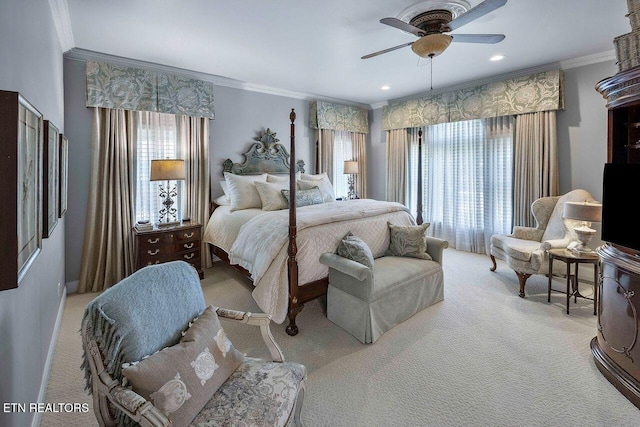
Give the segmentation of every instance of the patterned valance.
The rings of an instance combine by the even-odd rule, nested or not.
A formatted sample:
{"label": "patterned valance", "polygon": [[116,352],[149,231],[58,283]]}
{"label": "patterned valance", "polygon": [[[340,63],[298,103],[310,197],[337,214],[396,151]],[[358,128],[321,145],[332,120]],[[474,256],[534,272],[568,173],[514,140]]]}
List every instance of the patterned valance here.
{"label": "patterned valance", "polygon": [[428,98],[411,99],[383,107],[382,125],[384,130],[400,129],[424,126],[441,123],[521,114],[542,111],[564,109],[563,73],[560,69],[527,76],[521,77],[442,94]]}
{"label": "patterned valance", "polygon": [[326,129],[347,131],[367,134],[369,132],[368,121],[368,111],[362,108],[319,101],[312,101],[310,105],[310,127],[313,129]]}
{"label": "patterned valance", "polygon": [[93,107],[114,108],[139,111],[149,111],[200,117],[215,118],[214,110],[213,83],[129,67],[117,66],[117,65],[87,61],[86,66],[86,107]]}

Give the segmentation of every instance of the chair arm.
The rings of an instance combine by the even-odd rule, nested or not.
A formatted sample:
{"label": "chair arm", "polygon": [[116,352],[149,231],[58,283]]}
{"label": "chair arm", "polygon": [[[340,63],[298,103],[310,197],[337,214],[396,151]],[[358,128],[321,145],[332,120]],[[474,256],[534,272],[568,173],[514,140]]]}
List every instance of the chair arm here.
{"label": "chair arm", "polygon": [[141,396],[132,390],[122,386],[115,386],[109,392],[107,396],[112,403],[132,419],[144,427],[166,427],[171,425],[170,420],[157,408],[150,402],[146,400]]}
{"label": "chair arm", "polygon": [[425,238],[427,245],[427,252],[431,257],[435,261],[442,265],[443,253],[444,249],[448,248],[448,241],[441,239],[433,237],[426,236]]}
{"label": "chair arm", "polygon": [[332,253],[323,253],[320,258],[320,263],[321,263],[350,276],[359,281],[362,281],[371,276],[371,269],[359,263]]}
{"label": "chair arm", "polygon": [[546,250],[560,248],[566,248],[569,244],[572,241],[570,237],[566,237],[562,239],[560,239],[548,240],[541,243],[542,248]]}
{"label": "chair arm", "polygon": [[540,242],[545,230],[532,227],[518,226],[514,226],[512,236],[519,239],[526,240],[536,241]]}
{"label": "chair arm", "polygon": [[271,316],[263,313],[254,313],[215,307],[217,315],[222,318],[232,321],[260,327],[261,334],[264,342],[268,349],[274,362],[284,362],[284,357],[282,352],[275,340],[270,330]]}

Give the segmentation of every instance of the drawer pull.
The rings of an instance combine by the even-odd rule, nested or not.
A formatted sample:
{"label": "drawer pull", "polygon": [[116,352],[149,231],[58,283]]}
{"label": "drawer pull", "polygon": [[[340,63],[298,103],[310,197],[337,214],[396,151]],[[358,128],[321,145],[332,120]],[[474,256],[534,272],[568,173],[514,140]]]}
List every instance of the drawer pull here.
{"label": "drawer pull", "polygon": [[154,244],[158,243],[160,239],[158,238],[154,238],[156,239],[151,240],[153,239],[148,239],[148,243],[153,244]]}
{"label": "drawer pull", "polygon": [[183,248],[189,249],[193,248],[194,244],[193,241],[192,243],[182,245],[185,247]]}
{"label": "drawer pull", "polygon": [[184,238],[188,238],[187,239],[192,237],[194,236],[194,232],[192,232],[188,234],[186,233],[184,234]]}
{"label": "drawer pull", "polygon": [[159,262],[161,261],[157,260],[154,262],[149,261],[147,264],[148,265],[153,265],[161,263]]}
{"label": "drawer pull", "polygon": [[188,260],[191,259],[196,255],[193,253],[189,254],[187,254],[182,257],[185,257],[183,258]]}
{"label": "drawer pull", "polygon": [[153,256],[158,254],[160,251],[161,250],[157,249],[153,251],[149,250],[147,251],[149,255]]}

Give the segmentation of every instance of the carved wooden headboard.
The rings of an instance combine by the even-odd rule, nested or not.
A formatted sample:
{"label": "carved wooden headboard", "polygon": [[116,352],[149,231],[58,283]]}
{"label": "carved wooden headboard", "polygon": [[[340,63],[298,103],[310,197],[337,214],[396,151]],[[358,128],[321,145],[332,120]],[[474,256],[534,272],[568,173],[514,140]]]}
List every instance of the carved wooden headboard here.
{"label": "carved wooden headboard", "polygon": [[[267,173],[278,174],[288,174],[290,170],[289,158],[290,156],[287,150],[279,141],[276,137],[276,133],[267,128],[265,132],[259,136],[255,138],[258,142],[252,144],[247,152],[243,154],[245,157],[245,161],[241,163],[234,163],[229,158],[223,162],[223,173],[228,172],[239,175],[251,175]],[[305,164],[303,160],[296,161],[296,172],[305,173]]]}

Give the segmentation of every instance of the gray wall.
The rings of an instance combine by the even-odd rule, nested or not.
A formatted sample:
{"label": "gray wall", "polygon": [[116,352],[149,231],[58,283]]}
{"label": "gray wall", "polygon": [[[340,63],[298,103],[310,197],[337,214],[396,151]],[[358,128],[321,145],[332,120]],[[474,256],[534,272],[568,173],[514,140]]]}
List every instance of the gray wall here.
{"label": "gray wall", "polygon": [[[0,292],[0,402],[17,402],[24,403],[37,402],[43,380],[47,375],[45,368],[53,331],[61,300],[58,283],[65,284],[64,267],[65,254],[64,249],[65,218],[61,218],[49,239],[43,239],[42,250],[35,260],[19,288]],[[39,0],[24,0],[17,2],[0,1],[0,89],[19,92],[40,110],[45,119],[50,120],[64,133],[63,58],[48,2]],[[20,414],[0,412],[0,426],[30,426],[34,415],[29,413]],[[12,141],[2,141],[2,144],[16,143]]]}
{"label": "gray wall", "polygon": [[[223,179],[222,172],[222,162],[228,158],[240,163],[244,159],[241,154],[245,152],[258,134],[268,128],[276,133],[282,144],[288,147],[290,142],[289,113],[293,107],[296,112],[296,158],[304,160],[307,165],[307,171],[313,171],[313,131],[309,129],[309,101],[225,87],[215,85],[214,92],[216,118],[210,121],[210,146],[211,188],[212,198],[223,194],[218,182]],[[69,207],[67,212],[66,247],[67,254],[66,271],[69,292],[76,292],[80,268],[83,239],[86,220],[86,209],[89,193],[91,150],[92,109],[85,108],[85,62],[81,60],[66,58],[64,64],[66,134],[69,138],[70,144],[69,162],[70,166],[69,199]]]}

